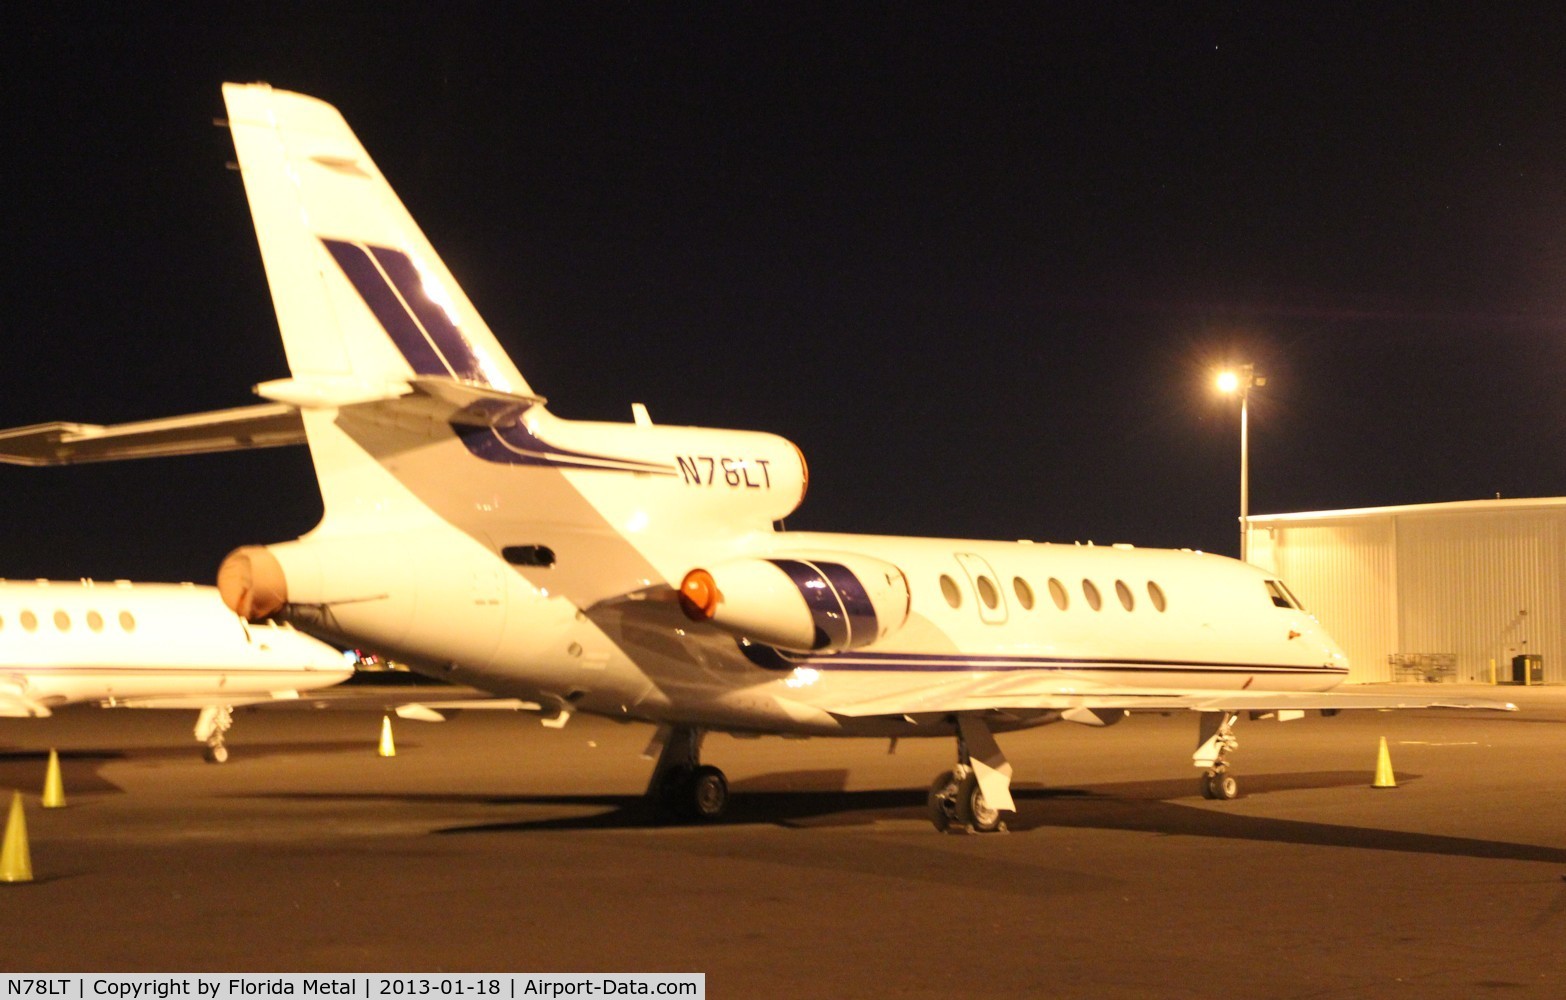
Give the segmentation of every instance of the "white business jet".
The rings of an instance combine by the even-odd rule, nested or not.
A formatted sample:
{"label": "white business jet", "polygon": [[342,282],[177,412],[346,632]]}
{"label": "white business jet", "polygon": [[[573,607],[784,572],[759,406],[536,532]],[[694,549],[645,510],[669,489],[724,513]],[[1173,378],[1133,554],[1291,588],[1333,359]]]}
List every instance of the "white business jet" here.
{"label": "white business jet", "polygon": [[298,693],[342,682],[353,672],[337,650],[284,624],[247,622],[225,607],[216,589],[185,584],[40,580],[0,582],[0,717],[46,717],[63,705],[81,703],[143,708],[190,708],[200,710],[194,735],[206,744],[205,759],[218,764],[228,758],[224,735],[232,724],[232,708],[266,701],[298,699]]}
{"label": "white business jet", "polygon": [[776,531],[806,494],[806,461],[791,442],[767,433],[655,425],[639,404],[629,425],[556,418],[510,360],[336,109],[318,100],[260,85],[228,85],[223,95],[292,377],[255,386],[261,405],[115,427],[51,423],[0,434],[0,450],[16,461],[45,464],[308,442],[326,509],[322,522],[302,539],[237,549],[222,563],[218,583],[228,606],[252,621],[278,615],[325,638],[374,648],[437,676],[542,705],[556,725],[578,712],[657,723],[660,752],[648,793],[671,811],[702,819],[721,814],[729,792],[722,772],[699,761],[703,733],[956,738],[956,764],[933,782],[928,801],[937,828],[997,829],[1014,805],[996,733],[1062,721],[1106,727],[1136,708],[1195,712],[1203,794],[1225,800],[1238,792],[1228,765],[1239,715],[1298,717],[1308,710],[1427,707],[1436,701],[1335,693],[1349,668],[1341,651],[1279,581],[1253,566],[1201,552]]}

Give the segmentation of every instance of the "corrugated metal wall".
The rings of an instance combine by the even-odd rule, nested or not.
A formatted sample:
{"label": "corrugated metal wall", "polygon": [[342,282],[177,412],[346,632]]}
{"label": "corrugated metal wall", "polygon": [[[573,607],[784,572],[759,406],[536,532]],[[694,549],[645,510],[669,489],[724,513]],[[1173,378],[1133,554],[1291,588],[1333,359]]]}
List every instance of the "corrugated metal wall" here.
{"label": "corrugated metal wall", "polygon": [[1492,657],[1504,675],[1514,653],[1543,654],[1546,682],[1566,681],[1566,659],[1562,645],[1562,526],[1566,511],[1520,511],[1488,513],[1411,514],[1398,516],[1399,626],[1405,652],[1456,652],[1460,679],[1487,680]]}
{"label": "corrugated metal wall", "polygon": [[1509,677],[1511,657],[1522,652],[1543,655],[1546,683],[1566,683],[1566,505],[1566,501],[1550,501],[1531,507],[1463,505],[1253,519],[1250,549],[1253,563],[1278,573],[1339,642],[1350,659],[1352,682],[1394,681],[1388,654],[1455,654],[1457,681],[1489,681],[1492,658],[1503,680]]}
{"label": "corrugated metal wall", "polygon": [[1393,680],[1387,654],[1398,650],[1397,569],[1394,525],[1391,516],[1320,522],[1277,522],[1267,526],[1253,526],[1250,546],[1252,562],[1275,571],[1342,647],[1350,662],[1350,681],[1363,683]]}

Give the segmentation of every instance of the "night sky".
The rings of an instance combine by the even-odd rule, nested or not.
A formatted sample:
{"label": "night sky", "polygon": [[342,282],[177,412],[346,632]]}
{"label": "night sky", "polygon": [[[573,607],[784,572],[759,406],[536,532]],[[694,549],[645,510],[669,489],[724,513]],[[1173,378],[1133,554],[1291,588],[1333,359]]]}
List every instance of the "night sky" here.
{"label": "night sky", "polygon": [[[552,4],[422,5],[418,13],[301,4],[282,13],[106,20],[91,7],[8,13],[0,54],[0,344],[0,427],[62,419],[103,424],[253,403],[249,386],[288,374],[228,133],[220,128],[222,80],[262,80],[336,103],[531,383],[562,417],[629,420],[631,402],[646,402],[655,421],[771,430],[797,442],[811,462],[812,491],[790,528],[1191,547],[1236,553],[1238,407],[1211,391],[1208,371],[1221,360],[1253,361],[1270,381],[1251,396],[1253,513],[1566,493],[1566,8],[1476,4],[892,5]],[[0,466],[1,576],[210,580],[232,546],[293,538],[315,525],[321,506],[306,452],[302,448],[54,469]]]}

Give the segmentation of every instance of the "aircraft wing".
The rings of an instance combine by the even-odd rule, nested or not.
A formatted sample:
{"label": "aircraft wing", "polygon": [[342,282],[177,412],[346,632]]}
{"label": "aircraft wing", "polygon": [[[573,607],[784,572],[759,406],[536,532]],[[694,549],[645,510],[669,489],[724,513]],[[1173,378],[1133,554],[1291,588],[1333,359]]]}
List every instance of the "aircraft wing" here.
{"label": "aircraft wing", "polygon": [[523,411],[544,401],[541,397],[508,393],[449,378],[415,377],[404,383],[366,386],[357,382],[328,379],[290,379],[258,384],[255,392],[271,401],[249,406],[111,425],[53,422],[0,430],[0,462],[30,466],[52,466],[104,461],[177,456],[307,443],[300,409],[346,407],[374,419],[397,421],[411,414],[484,427],[514,422]]}
{"label": "aircraft wing", "polygon": [[[229,707],[355,710],[394,712],[400,717],[428,721],[440,721],[439,711],[476,710],[539,711],[540,705],[518,699],[494,697],[472,688],[442,686],[437,688],[403,685],[380,686],[341,684],[306,692],[284,691],[228,697],[211,694],[174,695],[124,699],[100,702],[105,707],[160,709],[199,709],[214,705],[225,705]],[[0,699],[0,715],[5,715],[4,702]]]}
{"label": "aircraft wing", "polygon": [[832,714],[845,717],[909,715],[987,711],[1094,710],[1172,710],[1244,712],[1290,710],[1398,710],[1432,708],[1515,711],[1517,705],[1495,699],[1379,694],[1333,691],[1317,693],[1246,690],[1232,691],[1117,687],[1064,683],[1055,677],[1020,683],[1015,676],[1001,678],[981,676],[863,699],[827,708]]}
{"label": "aircraft wing", "polygon": [[105,426],[64,422],[53,422],[0,431],[0,462],[31,466],[49,466],[124,459],[188,455],[248,448],[285,446],[305,443],[303,423],[295,406],[274,402],[230,409]]}

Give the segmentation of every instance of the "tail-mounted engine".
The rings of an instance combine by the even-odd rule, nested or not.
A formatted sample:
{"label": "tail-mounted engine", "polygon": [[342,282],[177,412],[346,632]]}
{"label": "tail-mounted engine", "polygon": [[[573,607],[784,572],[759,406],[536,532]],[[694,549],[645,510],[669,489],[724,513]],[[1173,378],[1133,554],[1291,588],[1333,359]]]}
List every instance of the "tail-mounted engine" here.
{"label": "tail-mounted engine", "polygon": [[736,635],[779,648],[798,651],[841,651],[865,646],[893,632],[907,621],[911,601],[907,578],[897,566],[869,557],[844,554],[823,554],[818,556],[739,559],[688,571],[678,591],[685,614],[694,621],[709,622]]}

